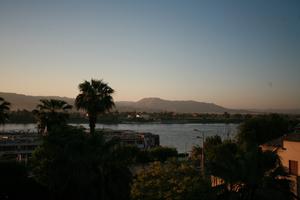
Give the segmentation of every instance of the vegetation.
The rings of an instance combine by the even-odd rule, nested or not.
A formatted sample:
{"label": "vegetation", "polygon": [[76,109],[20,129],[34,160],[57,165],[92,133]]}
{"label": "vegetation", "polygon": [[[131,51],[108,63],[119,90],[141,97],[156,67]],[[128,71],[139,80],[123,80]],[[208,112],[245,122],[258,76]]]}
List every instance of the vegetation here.
{"label": "vegetation", "polygon": [[101,134],[97,132],[92,135],[88,135],[81,129],[70,127],[52,129],[50,134],[45,137],[43,145],[34,152],[31,165],[34,176],[37,181],[49,189],[52,199],[96,199],[121,200],[129,198],[129,186],[131,178],[131,174],[128,167],[130,159],[126,155],[122,148],[117,141],[111,140],[106,143]]}
{"label": "vegetation", "polygon": [[175,161],[169,161],[165,163],[155,162],[151,164],[145,169],[140,171],[137,175],[136,179],[134,179],[131,190],[131,195],[133,200],[156,200],[154,199],[161,200],[159,199],[168,200],[181,200],[204,199],[215,199],[215,196],[212,192],[209,181],[201,179],[197,170],[193,166],[186,163]]}
{"label": "vegetation", "polygon": [[[98,124],[99,123],[115,124],[120,123],[166,123],[164,124],[173,123],[223,123],[243,123],[249,119],[264,118],[268,117],[270,115],[261,115],[239,114],[231,114],[229,118],[225,118],[226,115],[222,114],[190,114],[162,112],[158,113],[132,112],[121,112],[115,111],[113,112],[107,112],[101,114],[101,118],[97,119]],[[18,110],[16,111],[10,111],[9,114],[10,118],[8,123],[36,123],[36,119],[31,111],[23,110]],[[68,123],[89,123],[89,119],[86,113],[80,112],[73,112],[70,109],[69,114]],[[278,115],[284,118],[288,121],[290,128],[294,125],[300,117],[299,115]],[[139,117],[135,117],[138,115],[144,115],[148,116],[147,118]]]}
{"label": "vegetation", "polygon": [[[224,182],[218,186],[221,191],[221,195],[222,199],[273,199],[291,199],[291,194],[289,190],[289,183],[288,179],[278,178],[287,175],[284,171],[279,158],[276,153],[269,151],[264,152],[259,148],[253,148],[246,151],[236,144],[230,141],[226,141],[209,149],[210,153],[210,160],[207,160],[208,168],[210,174],[220,179]],[[268,191],[267,193],[263,191]]]}
{"label": "vegetation", "polygon": [[3,161],[3,159],[0,163],[0,199],[43,199],[47,200],[48,193],[46,188],[37,183],[34,179],[30,178],[28,173],[28,169],[23,165],[14,161]]}
{"label": "vegetation", "polygon": [[177,149],[168,147],[163,147],[159,146],[161,147],[156,147],[148,150],[150,157],[153,161],[157,161],[164,162],[168,159],[172,158],[176,158],[178,155]]}
{"label": "vegetation", "polygon": [[297,120],[293,120],[286,117],[287,116],[283,116],[276,114],[272,114],[270,115],[262,116],[258,116],[254,118],[248,120],[241,124],[239,134],[238,132],[237,139],[238,143],[246,148],[250,148],[254,146],[260,145],[266,142],[280,137],[292,131],[292,129],[298,122]]}
{"label": "vegetation", "polygon": [[101,80],[96,80],[92,79],[90,82],[86,81],[80,84],[79,85],[80,94],[76,97],[75,102],[76,107],[78,110],[81,109],[86,111],[88,116],[90,129],[90,133],[93,134],[95,131],[95,126],[97,119],[97,115],[105,113],[107,111],[111,110],[114,106],[114,102],[112,96],[111,96],[114,92],[114,90],[106,83]]}
{"label": "vegetation", "polygon": [[[283,167],[277,154],[270,151],[262,151],[258,145],[253,145],[252,148],[246,147],[242,144],[247,141],[240,143],[243,139],[238,142],[228,140],[222,141],[218,135],[211,137],[207,137],[205,142],[206,174],[209,178],[211,174],[218,179],[219,183],[216,187],[211,187],[208,182],[202,179],[196,167],[197,163],[188,164],[194,171],[194,175],[191,171],[182,172],[182,166],[188,163],[181,163],[177,161],[157,162],[152,164],[139,172],[133,182],[131,193],[133,199],[203,199],[226,199],[230,200],[235,199],[243,199],[247,200],[260,199],[292,199],[293,195],[290,191],[290,184],[288,180],[284,178],[287,175]],[[199,160],[202,149],[195,147],[191,156],[192,160]],[[255,130],[257,126],[246,126],[250,129],[252,128]],[[238,134],[244,134],[242,128]],[[181,180],[180,185],[176,184]],[[278,121],[284,121],[284,118]]]}
{"label": "vegetation", "polygon": [[66,112],[72,108],[73,107],[65,102],[66,101],[51,99],[49,100],[45,99],[41,99],[40,101],[41,103],[37,105],[37,109],[33,111],[33,113],[37,119],[38,125],[38,132],[40,133],[44,133],[46,129],[47,131],[51,131],[52,127],[55,126],[62,126],[67,124],[68,113]]}
{"label": "vegetation", "polygon": [[148,164],[157,161],[162,162],[162,163],[167,161],[168,160],[173,159],[178,157],[178,153],[176,149],[174,148],[160,146],[151,148],[149,149],[140,149],[136,146],[132,145],[124,145],[123,148],[124,152],[122,152],[127,154],[127,158],[130,158],[130,163],[133,163],[138,165],[143,164]]}
{"label": "vegetation", "polygon": [[253,118],[248,120],[241,124],[239,132],[237,136],[237,142],[229,140],[221,141],[220,136],[209,137],[206,139],[205,146],[205,155],[207,167],[207,173],[219,178],[223,182],[218,187],[220,190],[220,197],[223,199],[244,199],[248,200],[257,199],[292,199],[292,194],[290,191],[289,181],[283,177],[287,175],[276,152],[266,151],[262,151],[259,145],[267,141],[281,136],[289,131],[291,122],[290,122],[284,117],[277,115],[269,115],[269,116]]}
{"label": "vegetation", "polygon": [[32,112],[33,111],[23,110],[19,110],[15,111],[10,111],[9,116],[10,117],[9,120],[10,123],[21,123],[25,124],[32,123],[36,123],[37,120]]}
{"label": "vegetation", "polygon": [[0,96],[0,124],[5,124],[3,123],[7,122],[8,118],[8,114],[10,109],[10,103],[6,101],[2,98]]}

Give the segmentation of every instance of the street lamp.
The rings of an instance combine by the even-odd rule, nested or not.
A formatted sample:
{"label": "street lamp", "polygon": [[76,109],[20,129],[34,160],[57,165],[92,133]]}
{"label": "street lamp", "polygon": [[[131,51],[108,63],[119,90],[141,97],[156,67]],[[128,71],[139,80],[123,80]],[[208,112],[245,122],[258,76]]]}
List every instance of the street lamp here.
{"label": "street lamp", "polygon": [[198,136],[195,138],[202,139],[202,145],[201,160],[201,169],[203,178],[205,176],[204,161],[204,143],[205,139],[204,132],[197,129],[193,129],[195,130],[193,131],[202,132],[202,137],[200,136]]}

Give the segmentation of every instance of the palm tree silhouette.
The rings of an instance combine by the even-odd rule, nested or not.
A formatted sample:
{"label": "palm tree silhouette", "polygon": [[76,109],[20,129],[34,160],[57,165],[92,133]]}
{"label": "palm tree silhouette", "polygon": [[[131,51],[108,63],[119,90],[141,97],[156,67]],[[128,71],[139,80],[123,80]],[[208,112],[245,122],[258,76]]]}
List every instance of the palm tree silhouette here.
{"label": "palm tree silhouette", "polygon": [[8,113],[10,109],[10,106],[11,104],[3,99],[4,98],[0,97],[0,124],[4,124],[8,119]]}
{"label": "palm tree silhouette", "polygon": [[110,110],[115,106],[112,95],[115,91],[106,83],[101,80],[97,80],[91,79],[91,82],[85,81],[79,85],[80,94],[76,97],[75,101],[75,105],[78,110],[81,109],[86,111],[88,116],[89,120],[90,133],[93,134],[95,131],[95,126],[97,118],[97,115],[100,114],[104,113]]}
{"label": "palm tree silhouette", "polygon": [[50,131],[53,126],[58,126],[65,125],[67,121],[68,115],[67,111],[71,109],[73,107],[66,102],[61,100],[51,99],[50,100],[46,99],[41,99],[40,101],[41,103],[37,105],[37,110],[36,108],[33,112],[36,117],[38,121],[38,127],[39,133],[44,133],[47,127],[47,131]]}

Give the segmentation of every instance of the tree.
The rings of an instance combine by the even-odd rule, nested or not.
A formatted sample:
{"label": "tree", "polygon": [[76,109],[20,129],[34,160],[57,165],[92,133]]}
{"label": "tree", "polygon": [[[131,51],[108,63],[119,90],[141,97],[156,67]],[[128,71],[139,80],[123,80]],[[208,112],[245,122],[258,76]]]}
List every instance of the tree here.
{"label": "tree", "polygon": [[47,187],[52,195],[51,199],[67,199],[82,200],[98,199],[115,200],[125,200],[129,199],[131,175],[128,167],[130,159],[126,156],[128,152],[124,151],[118,141],[114,140],[105,141],[102,134],[97,132],[92,135],[86,135],[83,129],[66,126],[53,129],[44,139],[43,144],[33,153],[33,157],[31,163],[34,177],[38,182]]}
{"label": "tree", "polygon": [[200,167],[201,166],[202,154],[202,147],[198,146],[193,146],[190,154],[189,158],[193,163],[196,167]]}
{"label": "tree", "polygon": [[178,153],[176,149],[174,148],[167,147],[163,147],[159,146],[159,147],[152,148],[148,150],[149,152],[150,157],[155,161],[165,162],[168,158],[170,158],[177,157]]}
{"label": "tree", "polygon": [[10,106],[11,104],[3,99],[4,98],[0,97],[0,124],[4,124],[8,119],[8,113],[10,109]]}
{"label": "tree", "polygon": [[[221,179],[224,182],[217,187],[222,190],[220,197],[223,199],[242,199],[246,200],[261,199],[291,199],[291,193],[289,190],[289,181],[283,178],[286,174],[278,156],[275,152],[267,151],[263,151],[259,148],[255,146],[253,148],[245,150],[230,140],[218,145],[211,149],[211,154],[208,166],[209,166],[209,170],[212,175]],[[268,191],[268,195],[267,195],[262,191]]]}
{"label": "tree", "polygon": [[204,151],[205,149],[205,156],[206,160],[210,160],[213,159],[214,153],[214,149],[220,145],[222,144],[222,140],[220,136],[219,135],[216,135],[212,136],[206,137],[204,145],[205,147]]}
{"label": "tree", "polygon": [[68,112],[68,111],[73,107],[70,105],[66,102],[61,100],[51,99],[50,100],[46,99],[41,99],[39,104],[37,105],[37,109],[34,110],[33,113],[37,119],[38,123],[38,127],[39,133],[44,133],[45,130],[50,131],[53,127],[54,126],[62,126],[67,124]]}
{"label": "tree", "polygon": [[91,82],[85,81],[79,85],[80,94],[76,97],[75,101],[75,105],[78,110],[81,109],[86,111],[88,116],[89,120],[90,133],[93,134],[95,131],[95,125],[97,120],[97,116],[98,114],[102,114],[110,110],[114,107],[114,103],[112,95],[115,91],[106,83],[101,80],[97,80],[91,79]]}
{"label": "tree", "polygon": [[9,119],[11,123],[21,123],[19,124],[24,123],[22,124],[31,123],[35,123],[36,121],[34,116],[32,112],[33,111],[29,111],[24,109],[22,110],[11,111],[10,114]]}
{"label": "tree", "polygon": [[131,196],[133,200],[151,200],[155,199],[162,200],[185,200],[208,199],[206,200],[214,199],[215,195],[211,192],[210,182],[205,180],[201,179],[199,173],[193,166],[183,162],[172,161],[168,161],[164,163],[159,162],[155,162],[151,164],[145,169],[140,171],[137,175],[133,182],[131,190]]}
{"label": "tree", "polygon": [[244,148],[251,148],[251,147],[260,145],[264,143],[273,139],[275,139],[288,133],[291,128],[290,125],[288,118],[284,116],[277,114],[272,114],[270,115],[266,115],[254,117],[247,120],[243,123],[240,125],[238,134],[237,135],[237,140],[240,145],[243,145]]}
{"label": "tree", "polygon": [[24,164],[18,163],[14,161],[6,161],[0,160],[0,199],[48,199],[47,191],[46,188],[42,186],[35,181],[31,178],[29,176],[28,170]]}
{"label": "tree", "polygon": [[[192,149],[189,158],[193,163],[196,167],[200,167],[202,163],[202,150],[205,150],[204,151],[204,165],[206,165],[207,161],[211,160],[214,155],[214,148],[219,145],[222,144],[222,140],[220,136],[216,135],[212,136],[209,136],[205,138],[204,147],[204,149],[202,149],[202,147],[197,145],[192,147]],[[207,173],[207,169],[206,171],[205,169],[205,173]],[[206,167],[204,168],[206,169]]]}

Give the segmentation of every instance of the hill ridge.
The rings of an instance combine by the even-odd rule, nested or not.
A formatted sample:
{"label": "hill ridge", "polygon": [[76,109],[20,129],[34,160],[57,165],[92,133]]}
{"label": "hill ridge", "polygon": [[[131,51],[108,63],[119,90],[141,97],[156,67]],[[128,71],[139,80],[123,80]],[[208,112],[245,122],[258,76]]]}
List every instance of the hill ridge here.
{"label": "hill ridge", "polygon": [[[240,110],[229,109],[212,103],[208,103],[192,100],[168,100],[157,97],[146,97],[136,101],[116,101],[116,110],[122,112],[126,111],[149,112],[166,112],[189,113],[223,113],[225,112],[236,113],[243,112]],[[12,110],[20,110],[24,109],[29,110],[34,110],[40,99],[48,99],[53,98],[63,100],[72,105],[74,105],[74,98],[55,96],[37,96],[13,93],[0,92],[0,96],[4,98],[7,101],[11,102],[12,106]]]}

